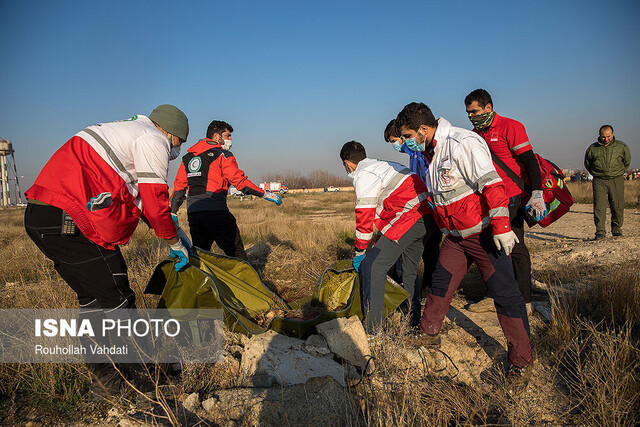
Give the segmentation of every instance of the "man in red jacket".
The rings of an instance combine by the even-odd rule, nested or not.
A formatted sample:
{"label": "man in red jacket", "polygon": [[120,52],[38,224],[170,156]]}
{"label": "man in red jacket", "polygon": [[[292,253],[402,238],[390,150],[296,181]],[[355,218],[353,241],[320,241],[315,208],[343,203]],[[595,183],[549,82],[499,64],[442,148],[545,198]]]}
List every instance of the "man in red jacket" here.
{"label": "man in red jacket", "polygon": [[440,345],[439,332],[453,296],[466,272],[471,261],[476,263],[488,288],[494,297],[499,321],[508,342],[509,377],[514,380],[521,377],[528,379],[532,362],[528,320],[523,299],[517,288],[510,259],[508,255],[518,240],[510,227],[504,184],[494,168],[487,145],[476,133],[453,126],[443,118],[436,120],[428,106],[422,103],[411,103],[404,107],[396,119],[406,146],[415,151],[433,150],[433,156],[428,168],[426,187],[432,192],[437,224],[446,236],[441,248],[438,261],[421,321],[422,344],[435,347]]}
{"label": "man in red jacket", "polygon": [[[80,308],[80,316],[99,321],[102,316],[127,316],[128,312],[120,309],[135,308],[135,295],[129,284],[126,264],[119,247],[129,240],[141,219],[145,220],[160,238],[165,239],[171,247],[171,256],[179,259],[175,266],[176,270],[187,264],[190,249],[185,234],[177,229],[170,214],[167,180],[169,161],[177,157],[182,143],[188,138],[188,121],[186,115],[174,106],[166,104],[157,107],[148,117],[138,115],[126,120],[90,126],[79,132],[53,154],[25,195],[28,200],[24,221],[27,234],[44,254],[54,262],[54,267],[67,284],[76,292]],[[107,361],[87,365],[92,372],[92,392],[100,396],[119,388],[123,378]]]}
{"label": "man in red jacket", "polygon": [[184,200],[187,199],[187,210],[190,232],[195,246],[209,251],[214,241],[228,256],[248,260],[236,221],[227,206],[227,193],[231,184],[244,194],[257,196],[274,203],[279,207],[282,202],[280,196],[261,189],[252,182],[248,178],[239,168],[234,155],[229,150],[232,144],[232,126],[224,121],[213,120],[208,127],[206,137],[191,147],[183,158],[174,183],[174,190],[171,202],[171,211],[177,223],[177,213]]}
{"label": "man in red jacket", "polygon": [[[506,194],[509,199],[509,212],[510,224],[519,241],[510,253],[516,279],[526,304],[528,314],[532,314],[531,293],[532,284],[530,255],[524,241],[524,233],[525,211],[532,211],[537,220],[543,219],[548,212],[543,197],[540,169],[524,126],[520,122],[498,115],[493,109],[493,102],[489,93],[483,89],[476,89],[467,95],[464,101],[469,118],[474,127],[474,131],[484,138],[493,156],[497,172],[504,182]],[[469,307],[469,311],[494,311],[494,305],[490,298],[485,299]],[[515,182],[511,176],[515,175],[522,184],[527,183],[530,187],[530,196],[526,204],[522,201],[526,193],[525,189]]]}

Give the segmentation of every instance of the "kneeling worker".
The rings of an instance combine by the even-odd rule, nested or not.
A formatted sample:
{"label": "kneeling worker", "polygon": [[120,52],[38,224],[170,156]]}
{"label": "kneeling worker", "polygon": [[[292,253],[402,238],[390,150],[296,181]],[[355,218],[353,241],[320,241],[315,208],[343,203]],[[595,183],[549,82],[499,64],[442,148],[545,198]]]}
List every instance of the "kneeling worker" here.
{"label": "kneeling worker", "polygon": [[[432,216],[426,216],[433,211],[427,201],[429,194],[425,185],[417,175],[401,164],[367,158],[365,148],[357,141],[349,141],[341,148],[340,156],[348,175],[352,178],[356,194],[356,234],[355,247],[356,253],[353,263],[355,269],[362,272],[362,300],[367,330],[370,334],[381,323],[387,270],[402,256],[403,282],[405,288],[409,293],[411,302],[415,286],[418,264],[423,252],[423,238],[428,230],[432,230],[432,224],[426,224]],[[374,246],[365,254],[369,242],[373,237],[373,228],[374,224],[381,234]]]}
{"label": "kneeling worker", "polygon": [[230,184],[245,194],[261,197],[280,206],[282,201],[280,196],[261,189],[252,182],[248,178],[239,168],[235,157],[229,150],[232,144],[231,134],[234,130],[227,122],[214,120],[208,126],[206,137],[191,147],[183,158],[174,182],[174,190],[171,202],[171,212],[177,225],[177,212],[186,197],[188,219],[193,245],[209,251],[214,241],[226,255],[246,260],[247,257],[235,218],[230,212],[227,205],[227,195]]}
{"label": "kneeling worker", "polygon": [[433,150],[433,157],[428,169],[427,186],[433,195],[436,221],[446,236],[442,246],[421,322],[421,331],[425,334],[422,341],[424,345],[436,347],[440,345],[439,332],[453,296],[472,261],[476,262],[487,287],[493,296],[499,322],[508,341],[509,378],[514,380],[520,377],[529,378],[532,361],[528,321],[524,301],[515,278],[509,254],[519,239],[510,228],[508,202],[503,183],[493,165],[488,147],[484,140],[474,132],[453,126],[443,118],[435,119],[429,107],[422,103],[411,103],[404,107],[396,119],[406,146],[416,151]]}

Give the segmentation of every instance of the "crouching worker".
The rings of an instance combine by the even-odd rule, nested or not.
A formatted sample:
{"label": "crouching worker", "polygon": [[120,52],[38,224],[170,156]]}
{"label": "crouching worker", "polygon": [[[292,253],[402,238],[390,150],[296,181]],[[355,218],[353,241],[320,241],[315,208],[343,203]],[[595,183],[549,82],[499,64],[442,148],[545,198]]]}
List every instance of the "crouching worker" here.
{"label": "crouching worker", "polygon": [[436,120],[428,106],[421,103],[410,103],[398,115],[397,124],[408,148],[418,151],[433,150],[433,157],[428,169],[427,185],[433,196],[436,221],[446,237],[442,245],[421,321],[422,344],[434,347],[441,345],[439,333],[452,298],[471,262],[476,263],[489,290],[493,296],[499,321],[508,343],[509,378],[514,379],[521,377],[529,378],[532,361],[528,320],[523,299],[515,279],[509,254],[517,242],[517,237],[510,228],[508,202],[503,183],[493,165],[487,144],[476,133],[460,128],[454,127],[443,118]]}
{"label": "crouching worker", "polygon": [[[365,316],[367,332],[371,333],[381,324],[387,271],[402,256],[403,285],[410,295],[410,302],[414,292],[419,292],[415,286],[418,264],[423,252],[423,239],[427,231],[434,227],[424,222],[433,217],[425,216],[433,211],[427,201],[429,194],[425,185],[417,175],[401,164],[367,158],[365,148],[357,141],[349,141],[341,148],[340,157],[348,174],[353,180],[356,196],[356,231],[354,267],[361,275],[363,312]],[[366,255],[365,251],[373,235],[374,223],[381,236]],[[420,306],[410,308],[419,311]]]}

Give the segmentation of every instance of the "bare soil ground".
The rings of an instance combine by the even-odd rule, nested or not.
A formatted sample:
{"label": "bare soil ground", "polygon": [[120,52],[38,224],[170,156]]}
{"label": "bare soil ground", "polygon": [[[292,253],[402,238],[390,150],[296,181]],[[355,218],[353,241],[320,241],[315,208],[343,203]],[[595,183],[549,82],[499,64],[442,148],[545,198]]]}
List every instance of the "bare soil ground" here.
{"label": "bare soil ground", "polygon": [[[640,265],[640,209],[625,209],[624,237],[609,237],[603,240],[594,240],[595,227],[593,221],[592,206],[584,204],[576,204],[565,216],[547,228],[536,226],[525,232],[526,243],[531,253],[533,278],[545,283],[552,294],[583,289],[595,283],[596,277],[590,273],[604,266]],[[453,302],[447,317],[448,331],[443,342],[443,351],[449,355],[459,371],[458,380],[471,384],[485,381],[492,375],[494,364],[506,361],[506,341],[502,333],[495,313],[476,313],[466,310],[470,298],[477,299],[482,294],[483,288],[479,274],[472,268],[465,279],[461,290]],[[558,409],[557,402],[543,397],[552,395],[550,374],[544,365],[536,364],[534,375],[529,388],[535,404],[532,408],[539,412],[550,411],[539,419],[551,419]],[[542,315],[536,313],[530,319],[534,354],[537,350],[536,341],[548,326]],[[534,303],[549,307],[549,292],[533,292]],[[566,272],[574,272],[570,281],[566,281]]]}

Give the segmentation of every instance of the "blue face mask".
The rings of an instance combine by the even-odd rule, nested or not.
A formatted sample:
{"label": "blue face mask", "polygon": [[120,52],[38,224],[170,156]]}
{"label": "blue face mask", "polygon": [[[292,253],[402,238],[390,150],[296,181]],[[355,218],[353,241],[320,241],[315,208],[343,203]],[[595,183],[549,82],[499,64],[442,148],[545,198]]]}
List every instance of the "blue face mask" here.
{"label": "blue face mask", "polygon": [[417,141],[415,137],[411,138],[405,139],[405,143],[410,150],[421,152],[425,151],[426,145],[425,147],[425,143],[419,144],[417,144]]}
{"label": "blue face mask", "polygon": [[398,141],[394,141],[393,143],[392,141],[392,145],[395,150],[399,152],[402,152],[402,149],[403,143]]}

